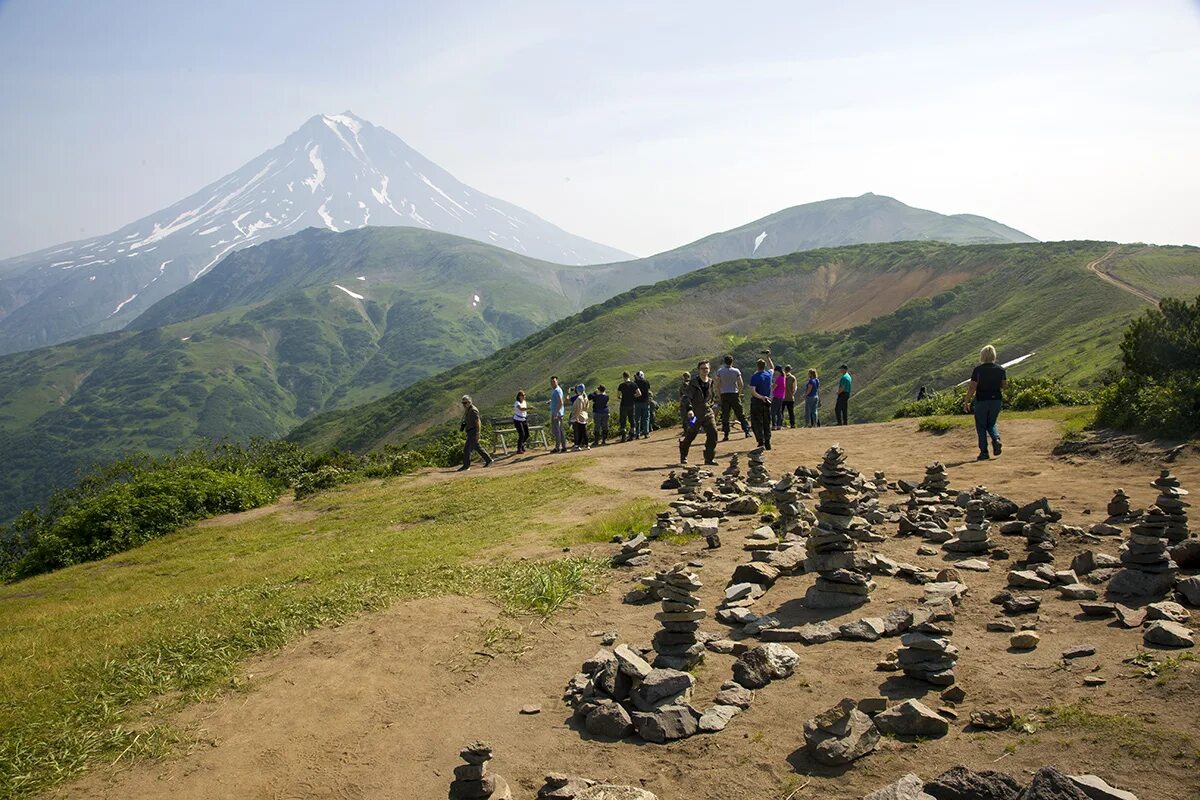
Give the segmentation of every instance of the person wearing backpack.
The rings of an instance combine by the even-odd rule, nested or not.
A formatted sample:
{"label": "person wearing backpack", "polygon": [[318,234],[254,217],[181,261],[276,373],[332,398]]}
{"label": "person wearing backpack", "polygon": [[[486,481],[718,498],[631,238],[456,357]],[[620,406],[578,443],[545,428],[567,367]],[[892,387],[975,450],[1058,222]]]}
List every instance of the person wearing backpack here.
{"label": "person wearing backpack", "polygon": [[634,431],[635,437],[649,438],[651,426],[650,413],[652,394],[650,385],[643,371],[638,371],[635,376],[634,381],[636,389],[634,407],[635,426]]}
{"label": "person wearing backpack", "polygon": [[596,391],[588,396],[592,406],[592,412],[594,423],[593,442],[598,445],[606,445],[609,431],[609,420],[610,416],[609,405],[609,398],[604,385],[599,385]]}
{"label": "person wearing backpack", "polygon": [[[623,372],[622,381],[617,388],[619,399],[619,427],[621,442],[625,442],[630,438],[636,438],[637,424],[635,414],[635,406],[636,394],[638,390],[636,384],[631,380],[629,372]],[[627,424],[628,422],[630,433],[627,439]]]}

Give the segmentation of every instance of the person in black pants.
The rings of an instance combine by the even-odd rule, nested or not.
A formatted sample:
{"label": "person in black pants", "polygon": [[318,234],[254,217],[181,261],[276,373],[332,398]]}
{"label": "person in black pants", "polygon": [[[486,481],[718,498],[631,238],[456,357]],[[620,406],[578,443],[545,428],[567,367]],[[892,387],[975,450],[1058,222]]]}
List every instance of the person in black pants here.
{"label": "person in black pants", "polygon": [[518,436],[516,453],[521,454],[525,453],[527,443],[530,437],[528,421],[528,406],[526,398],[526,394],[523,390],[518,392],[514,403],[513,418],[514,427]]}
{"label": "person in black pants", "polygon": [[609,431],[609,398],[604,385],[599,385],[596,391],[589,395],[592,405],[592,412],[594,423],[593,442],[598,445],[606,445]]}
{"label": "person in black pants", "polygon": [[716,393],[715,382],[710,379],[710,365],[708,361],[701,361],[698,365],[697,375],[691,378],[684,391],[687,407],[691,413],[684,417],[684,434],[679,438],[680,464],[686,465],[689,448],[701,429],[706,435],[704,452],[705,464],[716,465],[715,454],[717,442],[717,433],[713,403]]}
{"label": "person in black pants", "polygon": [[835,405],[836,425],[848,425],[848,402],[851,394],[852,384],[852,379],[846,364],[840,365],[840,373],[838,381],[837,395]]}
{"label": "person in black pants", "polygon": [[461,400],[464,411],[464,416],[459,428],[466,433],[463,456],[463,464],[458,471],[465,471],[470,469],[472,452],[476,452],[483,458],[485,467],[491,466],[492,458],[479,444],[479,435],[481,427],[481,418],[479,410],[474,405],[469,395],[464,395]]}
{"label": "person in black pants", "polygon": [[632,432],[629,438],[636,438],[636,424],[634,412],[635,396],[638,390],[636,384],[631,380],[629,372],[623,372],[622,381],[617,388],[619,399],[619,429],[622,443],[627,441],[627,423]]}
{"label": "person in black pants", "polygon": [[757,363],[758,370],[751,377],[749,382],[751,388],[750,421],[757,445],[766,449],[771,449],[771,404],[774,379],[773,364],[768,367],[768,359],[759,359]]}

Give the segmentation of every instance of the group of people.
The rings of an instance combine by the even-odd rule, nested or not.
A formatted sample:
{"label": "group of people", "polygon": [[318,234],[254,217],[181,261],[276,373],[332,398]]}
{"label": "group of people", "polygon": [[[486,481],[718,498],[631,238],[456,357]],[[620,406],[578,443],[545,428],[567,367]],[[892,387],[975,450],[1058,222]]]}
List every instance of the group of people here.
{"label": "group of people", "polygon": [[[713,377],[709,359],[698,361],[695,375],[684,371],[678,397],[683,430],[679,440],[680,464],[686,464],[690,447],[701,431],[705,432],[704,459],[706,465],[715,465],[718,412],[724,442],[729,439],[731,415],[741,426],[746,439],[753,433],[757,446],[771,450],[771,433],[783,429],[786,411],[789,427],[795,427],[794,406],[800,384],[790,365],[775,365],[769,350],[763,350],[749,381],[750,407],[749,421],[742,406],[742,394],[747,385],[730,354]],[[610,399],[604,384],[589,394],[584,383],[575,384],[568,398],[556,376],[552,376],[549,409],[554,454],[568,451],[565,424],[569,419],[573,435],[572,450],[590,449],[593,443],[606,446],[610,433]],[[991,344],[981,349],[979,365],[974,369],[967,390],[964,410],[974,414],[980,453],[977,460],[989,459],[989,440],[994,455],[999,456],[1002,450],[997,421],[1007,380],[1005,369],[996,363],[996,349]],[[654,397],[644,372],[639,371],[632,377],[625,371],[617,388],[620,442],[647,437],[653,427]],[[488,467],[494,459],[480,446],[481,414],[467,394],[461,400],[465,412],[460,427],[466,433],[462,470],[469,470],[473,453],[478,453]],[[804,423],[810,427],[819,426],[820,380],[816,369],[809,369],[804,387]],[[513,406],[512,420],[518,436],[517,454],[525,453],[530,434],[526,392],[518,391]],[[838,425],[848,425],[848,409],[853,383],[847,364],[840,365],[834,414]],[[589,439],[588,421],[595,423]]]}

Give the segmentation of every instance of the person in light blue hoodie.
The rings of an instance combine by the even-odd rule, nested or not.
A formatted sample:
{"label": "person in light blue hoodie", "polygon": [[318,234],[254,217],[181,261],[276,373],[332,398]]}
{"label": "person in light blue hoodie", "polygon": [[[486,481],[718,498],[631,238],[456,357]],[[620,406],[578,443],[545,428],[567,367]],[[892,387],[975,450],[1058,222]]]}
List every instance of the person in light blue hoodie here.
{"label": "person in light blue hoodie", "polygon": [[550,415],[552,435],[555,445],[551,453],[562,453],[567,451],[564,427],[565,403],[565,394],[559,383],[557,376],[551,376]]}

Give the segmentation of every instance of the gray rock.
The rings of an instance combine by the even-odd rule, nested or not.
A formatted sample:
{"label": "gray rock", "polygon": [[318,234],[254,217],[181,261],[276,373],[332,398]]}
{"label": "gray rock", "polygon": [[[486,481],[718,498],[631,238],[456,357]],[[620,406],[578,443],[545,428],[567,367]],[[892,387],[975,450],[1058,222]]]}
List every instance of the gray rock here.
{"label": "gray rock", "polygon": [[1020,800],[1088,800],[1087,795],[1073,782],[1064,774],[1052,767],[1043,767],[1037,771],[1031,783],[1020,796]]}
{"label": "gray rock", "polygon": [[955,566],[959,569],[980,572],[990,572],[990,564],[986,561],[979,559],[971,559],[957,562]]}
{"label": "gray rock", "polygon": [[1063,650],[1062,655],[1063,659],[1072,659],[1094,655],[1096,651],[1096,646],[1089,644],[1082,644],[1073,646]]}
{"label": "gray rock", "polygon": [[1113,576],[1108,585],[1108,591],[1112,594],[1134,596],[1155,596],[1163,594],[1171,589],[1175,581],[1176,574],[1174,570],[1154,573],[1130,569],[1122,569]]}
{"label": "gray rock", "polygon": [[923,791],[924,782],[914,773],[909,773],[890,786],[875,791],[865,796],[863,800],[933,800],[931,796]]}
{"label": "gray rock", "polygon": [[698,729],[702,732],[718,732],[724,729],[732,718],[742,710],[738,707],[733,705],[714,705],[705,711],[701,716],[698,723]]}
{"label": "gray rock", "polygon": [[574,800],[658,800],[657,796],[640,788],[605,784],[597,784],[586,789],[575,796]]}
{"label": "gray rock", "polygon": [[875,726],[883,733],[905,736],[931,738],[943,736],[949,731],[948,722],[931,709],[916,700],[907,700],[888,709],[874,717]]}
{"label": "gray rock", "polygon": [[880,734],[869,716],[851,707],[840,719],[830,725],[823,727],[818,724],[818,720],[805,721],[804,731],[807,750],[810,756],[820,764],[835,766],[847,764],[873,751],[878,745]]}
{"label": "gray rock", "polygon": [[734,570],[731,580],[731,584],[751,583],[769,587],[779,578],[779,570],[771,565],[761,562],[746,562],[738,565]]}
{"label": "gray rock", "polygon": [[585,719],[585,727],[588,732],[596,736],[613,739],[621,739],[631,734],[634,730],[631,717],[626,709],[617,702],[607,702],[593,709]]}
{"label": "gray rock", "polygon": [[1176,590],[1185,602],[1195,607],[1200,607],[1200,576],[1195,576],[1180,580],[1176,586]]}
{"label": "gray rock", "polygon": [[892,610],[884,619],[884,636],[896,636],[908,630],[913,621],[913,612],[908,609],[901,608]]}
{"label": "gray rock", "polygon": [[1087,616],[1101,618],[1110,617],[1116,615],[1116,609],[1114,605],[1110,603],[1098,602],[1081,602],[1079,605],[1082,612]]}
{"label": "gray rock", "polygon": [[734,601],[749,596],[757,584],[744,582],[730,585],[725,589],[724,597],[726,601]]}
{"label": "gray rock", "polygon": [[590,676],[594,674],[607,664],[611,663],[616,666],[616,657],[611,650],[605,649],[601,649],[593,656],[584,662],[582,666],[582,672]]}
{"label": "gray rock", "polygon": [[1025,631],[1014,634],[1010,638],[1010,646],[1015,649],[1024,650],[1035,649],[1040,641],[1040,636],[1036,633],[1032,631]]}
{"label": "gray rock", "polygon": [[632,678],[643,679],[651,672],[651,666],[632,648],[626,644],[621,644],[613,652],[621,672]]}
{"label": "gray rock", "polygon": [[753,693],[748,689],[734,682],[727,682],[717,694],[714,699],[714,703],[718,705],[726,705],[735,706],[744,709],[750,707],[753,697]]}
{"label": "gray rock", "polygon": [[580,777],[557,773],[551,773],[545,776],[545,784],[538,790],[537,800],[576,800],[578,795],[591,786],[596,785],[596,781]]}
{"label": "gray rock", "polygon": [[1147,625],[1144,630],[1143,637],[1145,643],[1160,646],[1182,648],[1189,648],[1194,646],[1194,642],[1192,632],[1182,624],[1166,620],[1157,620]]}
{"label": "gray rock", "polygon": [[677,696],[690,689],[694,684],[694,677],[688,673],[672,669],[652,669],[639,685],[631,693],[631,697],[643,708],[650,708],[664,700]]}
{"label": "gray rock", "polygon": [[1189,538],[1169,548],[1170,557],[1179,567],[1187,569],[1200,567],[1200,538]]}
{"label": "gray rock", "polygon": [[1063,585],[1058,587],[1060,595],[1063,599],[1070,600],[1094,600],[1098,598],[1098,591],[1094,588],[1078,583]]}
{"label": "gray rock", "polygon": [[1187,623],[1190,619],[1190,613],[1180,604],[1168,601],[1162,601],[1147,605],[1147,620],[1166,620],[1181,623]]}
{"label": "gray rock", "polygon": [[843,624],[839,629],[841,639],[861,641],[875,641],[883,636],[887,628],[885,621],[881,618],[864,618],[856,621]]}
{"label": "gray rock", "polygon": [[969,718],[969,724],[979,730],[995,731],[1008,729],[1014,722],[1014,712],[1010,707],[1001,709],[980,709],[972,712]]}
{"label": "gray rock", "polygon": [[739,684],[750,689],[762,688],[775,679],[785,678],[791,675],[799,658],[794,651],[781,644],[775,643],[768,643],[752,648],[742,655],[733,666],[733,678]]}
{"label": "gray rock", "polygon": [[1021,792],[1021,785],[1013,778],[1005,773],[990,771],[974,772],[962,766],[957,766],[943,773],[925,784],[924,790],[937,800],[1017,800]]}
{"label": "gray rock", "polygon": [[1008,585],[1014,588],[1029,589],[1045,589],[1050,587],[1051,582],[1037,575],[1035,571],[1031,570],[1013,570],[1009,572],[1007,577]]}
{"label": "gray rock", "polygon": [[632,715],[633,723],[639,736],[647,741],[658,743],[689,737],[696,734],[698,730],[698,718],[694,709],[686,705],[667,705],[650,712],[636,712]]}
{"label": "gray rock", "polygon": [[1130,608],[1121,604],[1114,604],[1115,612],[1120,623],[1127,628],[1134,628],[1141,627],[1145,619],[1147,613],[1145,609]]}
{"label": "gray rock", "polygon": [[1113,787],[1097,775],[1084,774],[1082,775],[1069,775],[1069,779],[1091,800],[1138,800],[1137,796],[1130,792]]}

